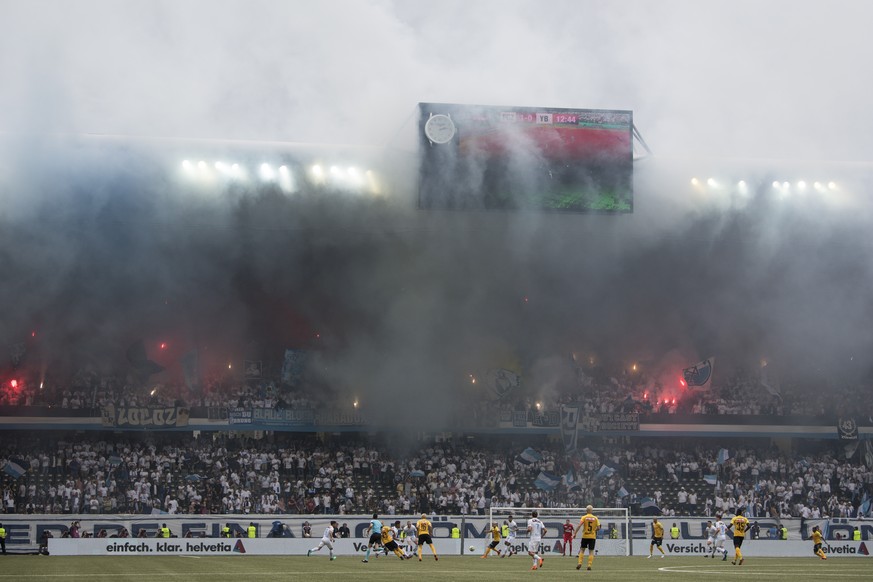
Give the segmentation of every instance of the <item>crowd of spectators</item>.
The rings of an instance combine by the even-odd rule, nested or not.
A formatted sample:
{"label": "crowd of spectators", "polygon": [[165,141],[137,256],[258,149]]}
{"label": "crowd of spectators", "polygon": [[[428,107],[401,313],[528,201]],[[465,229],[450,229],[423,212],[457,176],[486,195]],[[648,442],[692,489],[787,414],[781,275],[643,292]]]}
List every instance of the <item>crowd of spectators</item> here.
{"label": "crowd of spectators", "polygon": [[[402,451],[356,435],[323,440],[286,433],[258,440],[218,434],[195,437],[168,434],[119,440],[99,434],[32,439],[5,433],[0,455],[23,465],[27,472],[17,479],[3,476],[3,507],[5,512],[69,514],[92,513],[348,514],[353,513],[409,514],[423,511],[450,514],[484,514],[491,505],[559,507],[570,506],[630,507],[637,514],[648,498],[663,515],[690,514],[712,515],[743,507],[751,517],[856,517],[859,508],[873,491],[873,470],[856,461],[843,461],[824,445],[806,455],[790,454],[763,447],[738,447],[727,462],[717,463],[717,449],[678,441],[657,446],[603,442],[570,455],[543,441],[534,460],[523,456],[522,445],[497,437],[485,444],[461,439],[427,443]],[[534,482],[541,472],[564,478],[555,487],[540,488]],[[716,476],[715,486],[704,478]]]}
{"label": "crowd of spectators", "polygon": [[[498,397],[490,390],[462,390],[465,414],[479,424],[486,424],[501,413],[524,410],[534,415],[549,411],[557,412],[562,404],[580,404],[584,413],[624,413],[687,415],[758,415],[824,417],[856,417],[869,421],[873,416],[873,404],[867,396],[869,387],[840,382],[823,389],[819,381],[785,381],[777,388],[762,378],[761,373],[736,370],[718,377],[705,389],[682,389],[677,386],[665,387],[641,371],[590,369],[575,365],[575,378],[552,392],[542,393],[523,385]],[[111,402],[123,406],[184,406],[190,408],[247,408],[252,407],[324,410],[337,407],[330,388],[305,384],[292,388],[282,385],[278,378],[248,380],[224,372],[204,378],[201,386],[192,389],[183,383],[154,383],[146,385],[117,375],[100,375],[92,371],[82,370],[69,379],[20,375],[13,387],[9,381],[0,383],[0,405],[49,407],[74,410],[90,410],[96,416],[104,405]]]}

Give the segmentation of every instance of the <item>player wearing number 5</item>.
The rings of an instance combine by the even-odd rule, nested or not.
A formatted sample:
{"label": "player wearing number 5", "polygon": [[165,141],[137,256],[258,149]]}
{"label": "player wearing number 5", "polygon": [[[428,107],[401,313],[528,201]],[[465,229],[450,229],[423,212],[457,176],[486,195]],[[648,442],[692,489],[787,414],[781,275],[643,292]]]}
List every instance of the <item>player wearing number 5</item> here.
{"label": "player wearing number 5", "polygon": [[741,550],[741,547],[745,537],[745,534],[749,527],[749,520],[743,516],[743,509],[737,509],[735,517],[732,517],[729,529],[733,528],[733,538],[735,550],[735,558],[731,563],[735,565],[742,565],[744,561]]}
{"label": "player wearing number 5", "polygon": [[591,570],[595,555],[595,545],[597,532],[601,526],[598,518],[593,515],[593,507],[589,504],[586,508],[586,514],[581,517],[579,525],[575,528],[574,537],[578,537],[579,531],[582,531],[580,551],[579,551],[576,569],[581,569],[584,557],[584,552],[587,547],[588,551],[588,559],[587,570]]}

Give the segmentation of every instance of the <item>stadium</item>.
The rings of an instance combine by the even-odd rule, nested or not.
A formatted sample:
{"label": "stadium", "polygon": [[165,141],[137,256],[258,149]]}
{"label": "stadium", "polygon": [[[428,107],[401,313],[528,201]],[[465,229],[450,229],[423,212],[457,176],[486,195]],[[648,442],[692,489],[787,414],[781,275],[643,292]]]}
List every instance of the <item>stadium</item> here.
{"label": "stadium", "polygon": [[[389,98],[349,70],[348,62],[392,62],[391,51],[333,54],[307,26],[288,24],[297,37],[235,8],[216,16],[110,11],[109,19],[156,51],[147,55],[114,37],[122,55],[139,54],[146,79],[173,78],[173,90],[157,91],[128,80],[90,102],[74,79],[103,79],[69,53],[70,78],[35,56],[38,73],[0,59],[0,68],[32,91],[0,93],[0,105],[19,114],[0,128],[0,224],[3,314],[0,324],[1,580],[140,579],[325,579],[338,576],[414,576],[418,579],[485,580],[595,575],[608,580],[752,575],[771,578],[869,579],[873,532],[873,354],[870,245],[872,154],[833,118],[827,123],[859,153],[845,156],[809,114],[802,135],[822,142],[816,156],[782,139],[766,150],[768,134],[721,126],[720,138],[740,144],[734,156],[691,129],[692,109],[671,118],[666,107],[612,93],[528,92],[506,75],[508,92],[495,93],[473,50],[470,67],[446,68],[442,79],[468,79],[463,91],[414,81],[418,67],[464,46],[424,50],[436,31],[450,30],[407,4],[343,3],[342,22],[367,22],[416,56],[413,63],[394,62],[410,85]],[[263,52],[299,44],[330,72],[343,71],[328,81],[314,64],[294,62],[298,77],[262,81],[245,67],[274,62]],[[173,60],[198,53],[188,36],[221,49],[210,74]],[[297,96],[279,104],[216,80],[230,68],[253,87]],[[252,37],[251,61],[235,61],[237,21]],[[198,116],[198,110],[239,100],[240,118]],[[552,35],[503,14],[500,25],[544,41]],[[175,29],[179,22],[217,24],[215,35]],[[580,10],[615,26],[611,10],[587,4]],[[561,28],[567,4],[554,1],[548,23]],[[302,8],[301,22],[320,22],[327,12]],[[267,2],[264,12],[289,19],[289,11]],[[677,149],[677,130],[699,145]]]}

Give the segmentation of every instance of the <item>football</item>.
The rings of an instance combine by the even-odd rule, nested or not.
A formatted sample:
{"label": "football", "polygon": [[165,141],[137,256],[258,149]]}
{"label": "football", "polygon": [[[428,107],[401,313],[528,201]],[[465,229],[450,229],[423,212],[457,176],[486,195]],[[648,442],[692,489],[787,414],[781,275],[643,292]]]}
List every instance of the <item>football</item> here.
{"label": "football", "polygon": [[469,547],[469,551],[471,552],[475,552],[475,546],[470,545],[472,546]]}

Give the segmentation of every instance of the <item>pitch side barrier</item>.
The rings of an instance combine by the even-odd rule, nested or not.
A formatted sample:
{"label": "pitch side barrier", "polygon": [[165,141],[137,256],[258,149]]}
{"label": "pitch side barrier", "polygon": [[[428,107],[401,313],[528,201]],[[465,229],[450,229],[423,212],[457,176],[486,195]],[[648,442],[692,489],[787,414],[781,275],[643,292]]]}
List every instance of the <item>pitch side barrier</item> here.
{"label": "pitch side barrier", "polygon": [[[87,555],[91,556],[148,555],[153,556],[172,555],[221,556],[295,555],[302,556],[317,545],[318,540],[295,538],[280,539],[248,538],[225,539],[205,538],[172,538],[166,539],[144,538],[51,538],[48,544],[49,554],[54,555]],[[764,557],[806,557],[813,556],[811,541],[788,541],[748,540],[742,545],[745,556]],[[863,541],[835,541],[823,547],[826,555],[842,557],[869,557],[873,544]],[[668,556],[708,556],[710,550],[703,541],[670,540],[664,542],[663,546]],[[340,539],[335,542],[334,553],[341,556],[361,555],[366,549],[366,540]],[[464,544],[472,540],[448,539],[443,538],[434,540],[435,549],[439,555],[460,555]],[[623,551],[614,540],[597,540],[598,553],[602,555],[623,555]],[[560,542],[553,539],[546,554],[560,554]],[[467,555],[477,556],[485,549],[484,541],[480,540],[475,552],[467,552]],[[517,546],[520,553],[526,552],[528,546],[523,542]],[[425,547],[423,557],[430,558],[430,550]],[[323,550],[318,556],[327,557],[327,551]],[[573,555],[578,551],[578,547],[574,547]]]}
{"label": "pitch side barrier", "polygon": [[[287,528],[282,539],[290,541],[301,537],[306,547],[314,547],[331,519],[347,525],[351,533],[349,551],[357,552],[353,544],[366,541],[365,532],[372,515],[171,515],[167,514],[147,515],[80,514],[44,515],[6,514],[0,518],[7,533],[7,552],[20,553],[36,552],[44,532],[49,531],[54,539],[63,538],[73,521],[79,521],[81,531],[96,535],[103,529],[111,537],[125,528],[132,538],[103,538],[103,540],[133,540],[153,539],[161,525],[166,523],[175,537],[170,540],[201,540],[220,539],[221,529],[228,523],[234,538],[245,537],[249,523],[255,523],[258,539],[266,539],[274,521],[281,521]],[[789,519],[779,521],[762,518],[753,520],[759,524],[762,538],[766,538],[770,529],[784,524],[788,531],[788,542],[806,541],[813,525],[820,525],[832,548],[851,538],[855,525],[859,528],[862,542],[873,542],[873,520],[833,519],[829,521]],[[448,548],[448,553],[470,553],[469,546],[475,546],[477,555],[483,550],[489,529],[487,516],[438,516],[431,516],[434,528],[434,539],[442,545],[442,540],[457,544],[451,537],[452,528],[458,527],[462,544]],[[680,542],[705,542],[706,517],[659,517],[668,533],[674,522],[680,529]],[[650,534],[651,517],[631,517],[631,534],[635,554],[647,553]],[[560,551],[562,525],[567,518],[576,524],[580,515],[547,517],[545,524],[549,531],[545,540],[553,551]],[[384,523],[417,521],[421,514],[407,515],[379,516]],[[624,522],[602,519],[603,532],[607,531],[614,522],[622,540],[628,537]],[[597,540],[600,555],[610,555],[610,539]],[[302,538],[303,524],[307,520],[311,525],[313,538]],[[519,550],[526,551],[526,540],[524,534],[518,537]],[[785,541],[761,539],[762,544],[779,544]],[[522,527],[527,516],[519,514],[516,519]]]}

